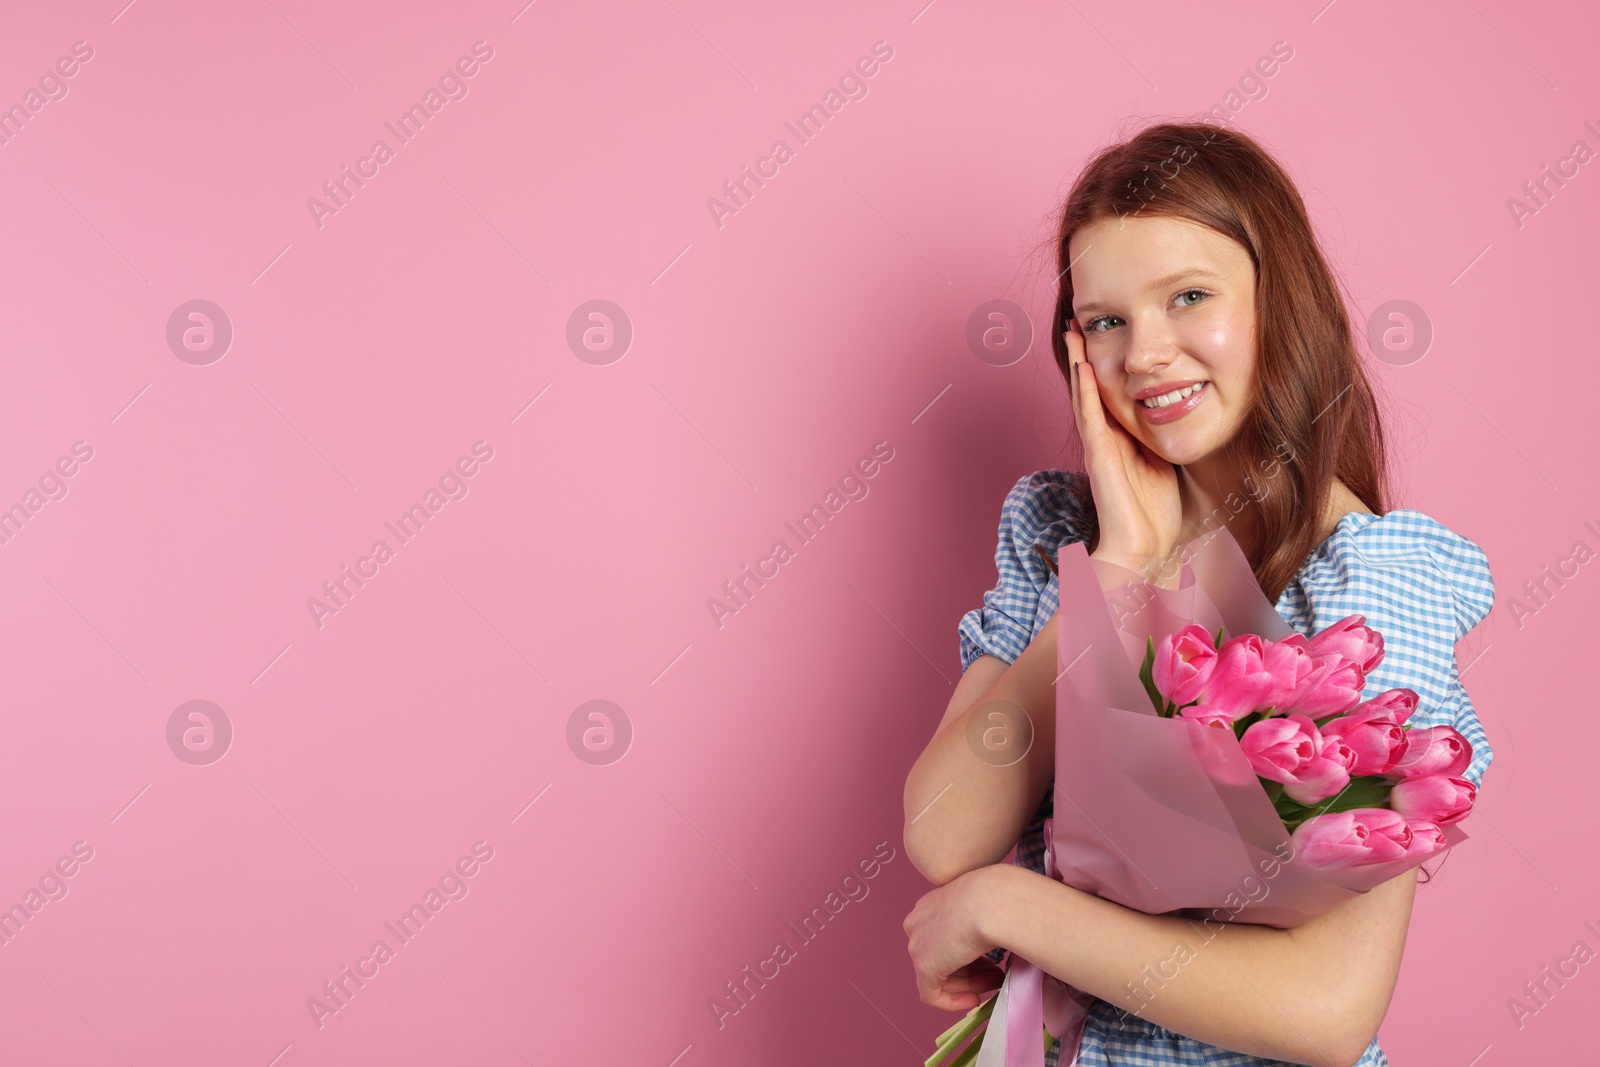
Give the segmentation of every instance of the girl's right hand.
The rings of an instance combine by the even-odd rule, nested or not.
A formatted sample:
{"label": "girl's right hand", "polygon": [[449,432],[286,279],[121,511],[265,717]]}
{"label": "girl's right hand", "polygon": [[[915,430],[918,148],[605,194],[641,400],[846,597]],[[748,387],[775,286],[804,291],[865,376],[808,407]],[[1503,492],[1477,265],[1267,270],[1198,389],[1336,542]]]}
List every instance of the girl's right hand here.
{"label": "girl's right hand", "polygon": [[1070,320],[1065,338],[1069,354],[1069,378],[1075,422],[1082,444],[1098,520],[1099,537],[1094,556],[1146,574],[1169,558],[1179,546],[1182,523],[1182,507],[1176,467],[1133,436],[1114,416],[1109,416],[1100,398],[1095,372],[1086,359],[1084,339],[1076,319]]}

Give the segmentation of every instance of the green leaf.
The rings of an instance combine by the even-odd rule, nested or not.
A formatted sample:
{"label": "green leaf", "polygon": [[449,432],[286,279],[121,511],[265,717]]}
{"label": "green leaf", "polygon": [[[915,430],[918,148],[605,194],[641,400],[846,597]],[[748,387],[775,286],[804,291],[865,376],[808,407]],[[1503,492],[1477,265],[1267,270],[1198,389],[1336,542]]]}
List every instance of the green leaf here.
{"label": "green leaf", "polygon": [[1224,642],[1225,627],[1219,627],[1215,640],[1214,648],[1219,649]]}
{"label": "green leaf", "polygon": [[1159,716],[1168,717],[1172,714],[1169,703],[1160,693],[1153,680],[1153,664],[1155,653],[1155,643],[1153,637],[1147,637],[1147,649],[1139,673],[1140,679],[1154,708]]}
{"label": "green leaf", "polygon": [[1393,783],[1385,778],[1374,776],[1356,776],[1344,790],[1313,805],[1302,805],[1282,793],[1282,784],[1270,783],[1278,789],[1277,795],[1269,788],[1269,795],[1274,797],[1275,809],[1291,831],[1302,822],[1313,816],[1338,811],[1347,811],[1359,808],[1386,807]]}
{"label": "green leaf", "polygon": [[1286,795],[1280,795],[1273,800],[1275,809],[1286,821],[1290,819],[1304,819],[1311,811]]}
{"label": "green leaf", "polygon": [[1377,776],[1358,776],[1351,779],[1347,788],[1340,793],[1316,805],[1314,811],[1318,813],[1329,811],[1346,811],[1358,808],[1386,807],[1393,784],[1390,780]]}

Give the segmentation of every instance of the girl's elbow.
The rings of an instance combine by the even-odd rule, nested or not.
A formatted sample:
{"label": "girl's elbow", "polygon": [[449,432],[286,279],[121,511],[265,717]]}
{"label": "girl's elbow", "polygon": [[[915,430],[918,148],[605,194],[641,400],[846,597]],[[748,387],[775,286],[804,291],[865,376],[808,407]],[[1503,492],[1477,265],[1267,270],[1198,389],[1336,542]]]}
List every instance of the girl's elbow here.
{"label": "girl's elbow", "polygon": [[1357,1067],[1361,1062],[1371,1042],[1370,1036],[1366,1042],[1360,1044],[1358,1048],[1353,1046],[1345,1049],[1334,1059],[1335,1067]]}
{"label": "girl's elbow", "polygon": [[1336,1052],[1332,1054],[1332,1067],[1356,1067],[1361,1061],[1370,1043],[1370,1037],[1367,1042],[1360,1044],[1358,1049],[1354,1044],[1343,1046]]}
{"label": "girl's elbow", "polygon": [[965,872],[948,848],[942,848],[933,835],[920,833],[908,823],[903,832],[905,852],[911,863],[927,880],[936,886],[943,886]]}
{"label": "girl's elbow", "polygon": [[1277,1031],[1278,1047],[1274,1059],[1310,1067],[1354,1067],[1361,1062],[1374,1035],[1370,1033],[1363,1038],[1348,1016],[1340,1013],[1332,1003],[1324,1005],[1321,1025],[1303,1019],[1297,1024],[1281,1018],[1288,1026]]}
{"label": "girl's elbow", "polygon": [[1328,1045],[1327,1053],[1332,1059],[1334,1067],[1356,1067],[1362,1060],[1377,1035],[1379,1026],[1386,1014],[1390,998],[1388,991],[1380,998],[1368,990],[1365,995],[1347,999],[1334,999],[1334,1008],[1326,1017],[1331,1026],[1331,1032],[1327,1036]]}

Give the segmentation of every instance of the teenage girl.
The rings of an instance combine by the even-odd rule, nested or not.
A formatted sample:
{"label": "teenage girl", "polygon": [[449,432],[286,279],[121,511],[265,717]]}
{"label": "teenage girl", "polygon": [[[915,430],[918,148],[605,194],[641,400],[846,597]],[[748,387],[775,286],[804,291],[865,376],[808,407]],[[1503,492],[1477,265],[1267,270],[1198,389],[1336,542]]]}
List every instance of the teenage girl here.
{"label": "teenage girl", "polygon": [[[904,921],[922,1000],[939,1008],[966,1012],[1000,984],[998,961],[1008,949],[1095,998],[1076,1054],[1082,1065],[1387,1065],[1376,1036],[1395,987],[1413,902],[1417,872],[1408,872],[1291,931],[1241,923],[1203,944],[1182,917],[1143,914],[1043,877],[1042,825],[1053,811],[1057,587],[1053,564],[1061,545],[1083,541],[1106,586],[1141,577],[1175,587],[1175,560],[1188,542],[1224,524],[1249,558],[1259,585],[1292,628],[1306,636],[1356,612],[1385,636],[1385,659],[1367,678],[1363,699],[1402,685],[1420,694],[1409,727],[1451,724],[1472,742],[1475,757],[1464,776],[1478,787],[1493,753],[1458,677],[1454,646],[1493,606],[1493,582],[1482,549],[1423,513],[1389,506],[1381,425],[1341,296],[1292,181],[1258,143],[1240,133],[1206,124],[1159,124],[1099,154],[1077,180],[1064,207],[1057,246],[1060,284],[1051,337],[1056,361],[1068,382],[1085,471],[1044,470],[1019,478],[1004,500],[996,556],[999,582],[959,624],[962,678],[936,731],[909,774],[904,793],[906,852],[935,887]],[[1022,706],[1033,726],[1024,754],[1004,767],[978,756],[968,742],[969,718],[994,700]],[[1154,995],[1147,975],[1182,942],[1194,949],[1170,979],[1168,966]],[[1047,1053],[1047,1067],[1059,1062],[1060,1041]]]}

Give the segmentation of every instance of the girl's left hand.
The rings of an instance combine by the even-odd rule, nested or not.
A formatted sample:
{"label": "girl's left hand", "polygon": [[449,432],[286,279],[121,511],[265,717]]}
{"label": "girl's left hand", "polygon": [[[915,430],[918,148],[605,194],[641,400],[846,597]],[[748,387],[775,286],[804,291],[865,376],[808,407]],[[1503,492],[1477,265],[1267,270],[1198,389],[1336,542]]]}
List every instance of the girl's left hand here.
{"label": "girl's left hand", "polygon": [[982,1002],[985,993],[999,988],[1005,972],[982,956],[998,946],[981,932],[979,918],[986,908],[994,908],[993,887],[1011,865],[999,864],[973,870],[922,896],[903,923],[922,1001],[931,1006],[950,1011],[968,1011]]}

